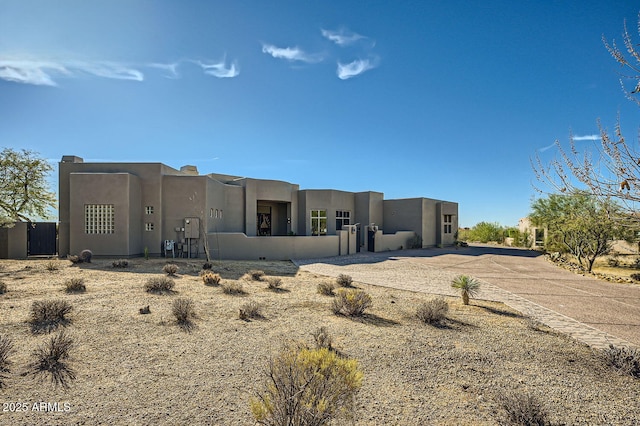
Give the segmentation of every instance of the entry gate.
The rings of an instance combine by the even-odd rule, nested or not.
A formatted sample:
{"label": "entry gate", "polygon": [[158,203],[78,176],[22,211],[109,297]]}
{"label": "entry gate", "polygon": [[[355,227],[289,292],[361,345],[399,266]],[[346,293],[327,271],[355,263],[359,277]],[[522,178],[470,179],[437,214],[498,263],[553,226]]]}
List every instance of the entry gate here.
{"label": "entry gate", "polygon": [[33,222],[28,224],[27,229],[27,253],[29,256],[40,255],[55,255],[57,252],[56,242],[57,236],[56,222]]}

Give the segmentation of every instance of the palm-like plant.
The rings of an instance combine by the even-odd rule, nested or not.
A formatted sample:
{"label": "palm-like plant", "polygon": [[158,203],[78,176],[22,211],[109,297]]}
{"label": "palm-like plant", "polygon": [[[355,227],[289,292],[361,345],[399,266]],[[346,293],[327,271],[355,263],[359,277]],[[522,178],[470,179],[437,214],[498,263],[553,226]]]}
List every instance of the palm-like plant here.
{"label": "palm-like plant", "polygon": [[460,290],[463,302],[464,305],[468,305],[470,297],[475,299],[480,289],[480,282],[476,279],[467,275],[459,275],[452,280],[451,286],[456,289]]}

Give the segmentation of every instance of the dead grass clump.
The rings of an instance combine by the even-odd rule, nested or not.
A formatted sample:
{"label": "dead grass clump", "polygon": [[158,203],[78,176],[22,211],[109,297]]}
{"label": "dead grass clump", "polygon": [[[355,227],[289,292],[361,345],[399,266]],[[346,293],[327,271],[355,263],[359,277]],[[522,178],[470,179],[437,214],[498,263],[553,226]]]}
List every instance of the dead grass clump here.
{"label": "dead grass clump", "polygon": [[172,312],[175,318],[178,325],[182,328],[186,330],[192,329],[194,325],[192,319],[196,317],[195,312],[193,299],[189,298],[179,298],[174,301],[172,307]]}
{"label": "dead grass clump", "polygon": [[317,329],[311,334],[314,340],[316,349],[320,349],[325,348],[329,350],[333,350],[333,339],[326,327],[322,326]]}
{"label": "dead grass clump", "polygon": [[263,278],[265,274],[262,270],[249,270],[248,273],[249,277],[254,281],[262,281]]}
{"label": "dead grass clump", "polygon": [[59,265],[57,261],[50,260],[44,264],[46,265],[44,266],[47,271],[51,272],[59,270]]}
{"label": "dead grass clump", "polygon": [[640,350],[628,347],[617,347],[611,344],[607,349],[602,350],[601,354],[606,363],[614,369],[620,374],[625,375],[629,375],[636,378],[640,378]]}
{"label": "dead grass clump", "polygon": [[173,288],[175,284],[174,280],[168,277],[154,277],[147,280],[144,287],[146,292],[158,294],[173,293]]}
{"label": "dead grass clump", "polygon": [[239,319],[247,321],[247,320],[252,319],[259,318],[263,318],[262,311],[260,304],[254,301],[249,302],[244,304],[239,308]]}
{"label": "dead grass clump", "polygon": [[67,326],[71,321],[66,317],[73,309],[71,304],[64,300],[44,300],[42,301],[34,301],[31,308],[30,321],[32,332],[37,333],[50,332],[61,326]]}
{"label": "dead grass clump", "polygon": [[344,274],[340,274],[336,279],[336,284],[341,287],[352,287],[353,281],[352,277],[348,275]]}
{"label": "dead grass clump", "polygon": [[448,303],[442,297],[437,297],[419,305],[416,310],[416,315],[419,320],[427,324],[437,324],[445,319],[449,309]]}
{"label": "dead grass clump", "polygon": [[117,261],[113,261],[112,263],[112,267],[115,268],[127,268],[129,264],[128,260],[124,259],[118,259]]}
{"label": "dead grass clump", "polygon": [[75,277],[66,280],[64,284],[65,288],[65,292],[70,293],[81,293],[86,291],[86,286],[83,278]]}
{"label": "dead grass clump", "polygon": [[173,264],[167,264],[163,266],[162,271],[168,275],[169,276],[175,276],[179,268],[177,265]]}
{"label": "dead grass clump", "polygon": [[6,283],[0,281],[0,294],[5,294],[8,290]]}
{"label": "dead grass clump", "polygon": [[270,277],[266,279],[268,284],[267,288],[270,290],[277,290],[281,289],[282,281],[283,280],[279,277]]}
{"label": "dead grass clump", "polygon": [[51,381],[55,386],[62,385],[62,387],[67,388],[70,380],[74,380],[76,376],[69,364],[70,358],[69,353],[74,344],[73,339],[63,332],[61,332],[52,337],[40,347],[33,351],[34,360],[28,365],[28,369],[33,376],[45,375],[49,375]]}
{"label": "dead grass clump", "polygon": [[510,391],[512,392],[504,392],[499,395],[499,400],[504,412],[504,417],[500,423],[506,425],[529,426],[542,426],[551,424],[549,418],[548,414],[542,405],[537,399],[530,395],[520,392]]}
{"label": "dead grass clump", "polygon": [[[251,412],[259,425],[323,425],[353,413],[355,397],[362,384],[363,373],[359,368],[357,360],[344,358],[326,348],[312,349],[291,344],[275,357],[271,359],[265,373],[266,384],[263,392],[257,393],[250,403]],[[352,418],[343,418],[344,422],[335,424],[348,424]]]}
{"label": "dead grass clump", "polygon": [[211,272],[204,272],[206,273],[202,274],[202,279],[205,285],[212,286],[216,286],[220,284],[221,280],[221,278],[219,274]]}
{"label": "dead grass clump", "polygon": [[335,286],[333,283],[327,282],[322,282],[317,285],[317,292],[320,294],[328,296],[334,296],[335,294],[334,292]]}
{"label": "dead grass clump", "polygon": [[14,346],[13,341],[9,338],[4,336],[0,336],[0,389],[4,387],[6,380],[10,371],[10,366],[12,362],[9,359],[10,355],[14,352]]}
{"label": "dead grass clump", "polygon": [[332,304],[332,310],[336,315],[357,316],[362,316],[365,310],[372,306],[372,300],[370,295],[362,290],[352,289],[339,289]]}
{"label": "dead grass clump", "polygon": [[221,286],[223,293],[233,295],[239,295],[246,294],[246,293],[243,288],[242,283],[235,281],[228,281],[221,285]]}

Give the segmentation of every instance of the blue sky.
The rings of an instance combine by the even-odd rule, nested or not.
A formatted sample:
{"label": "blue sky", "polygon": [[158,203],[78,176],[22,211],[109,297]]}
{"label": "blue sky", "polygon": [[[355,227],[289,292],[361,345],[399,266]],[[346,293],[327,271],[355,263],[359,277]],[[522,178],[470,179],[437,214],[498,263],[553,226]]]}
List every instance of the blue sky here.
{"label": "blue sky", "polygon": [[56,164],[63,155],[77,155],[88,161],[162,162],[176,168],[186,164],[196,165],[201,173],[213,172],[294,182],[304,189],[331,188],[353,191],[383,191],[386,198],[427,197],[459,202],[460,226],[471,226],[483,220],[511,226],[528,213],[535,179],[528,161],[538,152],[545,161],[556,156],[555,148],[546,149],[557,139],[567,145],[569,132],[586,139],[598,134],[597,119],[612,130],[618,114],[629,138],[637,136],[640,123],[637,107],[624,98],[618,79],[621,70],[603,46],[602,37],[620,42],[625,19],[638,44],[637,21],[640,5],[629,2],[591,1],[279,1],[57,0],[0,0],[0,147],[33,149]]}

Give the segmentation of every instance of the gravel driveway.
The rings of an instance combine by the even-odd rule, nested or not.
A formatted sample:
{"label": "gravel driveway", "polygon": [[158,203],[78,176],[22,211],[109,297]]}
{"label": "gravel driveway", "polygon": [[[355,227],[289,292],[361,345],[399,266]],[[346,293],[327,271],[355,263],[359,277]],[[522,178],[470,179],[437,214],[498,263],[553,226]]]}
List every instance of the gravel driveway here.
{"label": "gravel driveway", "polygon": [[504,302],[529,316],[595,347],[606,347],[609,343],[640,346],[640,286],[607,282],[569,272],[548,262],[537,252],[522,249],[490,246],[471,246],[465,248],[423,249],[376,253],[363,252],[355,255],[316,259],[307,259],[294,261],[301,269],[328,276],[336,276],[341,273],[351,275],[355,281],[406,290],[445,295],[457,295],[450,287],[450,282],[456,275],[463,274],[474,276],[484,282],[479,298]]}

